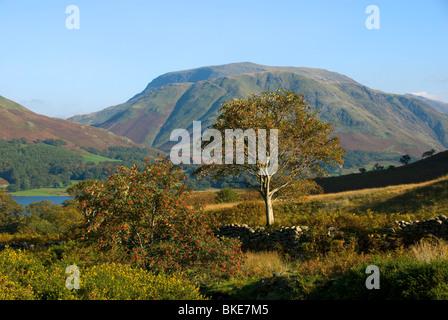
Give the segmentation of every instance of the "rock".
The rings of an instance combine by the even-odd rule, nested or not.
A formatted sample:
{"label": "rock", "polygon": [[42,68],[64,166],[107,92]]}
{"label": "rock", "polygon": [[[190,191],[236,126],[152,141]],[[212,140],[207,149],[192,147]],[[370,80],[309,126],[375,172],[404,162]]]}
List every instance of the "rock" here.
{"label": "rock", "polygon": [[273,273],[273,277],[279,277],[283,276],[287,274],[287,272],[283,271],[278,271]]}

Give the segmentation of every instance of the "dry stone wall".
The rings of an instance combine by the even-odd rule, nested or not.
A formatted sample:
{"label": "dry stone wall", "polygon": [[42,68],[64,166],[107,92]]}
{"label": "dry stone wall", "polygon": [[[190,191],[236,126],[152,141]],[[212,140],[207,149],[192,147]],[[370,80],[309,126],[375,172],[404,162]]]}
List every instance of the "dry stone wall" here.
{"label": "dry stone wall", "polygon": [[275,248],[276,246],[280,246],[286,249],[293,249],[298,247],[305,240],[306,236],[307,226],[301,226],[283,227],[269,232],[263,227],[250,227],[245,224],[230,224],[219,227],[215,234],[219,237],[225,236],[226,237],[239,239],[242,243],[242,249],[264,249]]}
{"label": "dry stone wall", "polygon": [[[283,227],[268,232],[264,227],[250,227],[245,224],[230,224],[219,227],[214,233],[219,237],[237,238],[241,241],[243,249],[272,249],[280,247],[287,249],[298,249],[302,243],[308,241],[307,230],[308,232],[308,226],[301,226]],[[407,243],[411,243],[429,235],[448,240],[448,217],[444,215],[422,221],[395,221],[393,225],[380,232],[385,232],[390,241],[395,241],[398,237],[402,239]],[[327,235],[331,237],[335,231],[334,227],[329,227]]]}
{"label": "dry stone wall", "polygon": [[414,241],[422,238],[429,235],[444,239],[448,239],[448,217],[444,215],[440,215],[437,217],[428,219],[421,221],[395,221],[394,224],[395,225],[388,229],[390,233],[394,232],[400,234],[406,240],[410,241]]}

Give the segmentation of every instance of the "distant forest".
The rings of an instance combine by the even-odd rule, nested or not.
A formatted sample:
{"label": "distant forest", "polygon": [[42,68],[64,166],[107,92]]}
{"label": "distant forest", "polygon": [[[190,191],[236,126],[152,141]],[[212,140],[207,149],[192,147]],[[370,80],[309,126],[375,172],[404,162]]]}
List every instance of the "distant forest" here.
{"label": "distant forest", "polygon": [[103,180],[120,165],[126,166],[130,166],[134,164],[143,164],[144,159],[147,155],[147,150],[135,147],[131,148],[123,147],[111,147],[107,150],[103,151],[95,150],[88,150],[95,154],[100,154],[108,158],[122,161],[106,161],[97,163],[86,161],[83,156],[78,153],[62,148],[67,142],[57,139],[38,140],[33,142],[29,142],[22,138],[9,141],[0,141],[0,177],[9,182],[7,190],[11,192],[46,187],[66,187],[71,185],[71,180],[75,180],[96,179]]}
{"label": "distant forest", "polygon": [[[9,141],[0,141],[0,177],[10,182],[7,191],[12,192],[47,187],[67,187],[72,184],[71,180],[80,180],[93,179],[104,180],[119,166],[129,167],[135,164],[142,168],[145,160],[148,156],[148,152],[145,148],[131,147],[113,147],[103,150],[87,147],[82,149],[91,154],[100,156],[111,160],[103,159],[97,163],[89,161],[79,153],[65,149],[66,142],[59,139],[49,139],[30,142],[22,138]],[[212,188],[234,187],[242,189],[246,186],[245,182],[252,182],[250,177],[228,177],[217,182],[206,178],[199,180],[194,177],[193,173],[197,166],[191,165],[184,165],[183,171],[186,175],[186,183],[195,190],[204,190]],[[376,161],[398,161],[399,155],[390,153],[388,154],[382,153],[348,150],[343,168],[351,168],[355,170],[369,162]],[[328,173],[332,175],[339,175],[340,170],[338,166],[325,166]]]}
{"label": "distant forest", "polygon": [[[104,151],[89,147],[83,149],[91,154],[101,156],[112,160],[95,163],[87,160],[80,154],[63,148],[66,142],[59,139],[49,139],[30,142],[23,138],[9,141],[0,141],[0,177],[6,180],[9,184],[7,191],[12,192],[47,187],[67,187],[71,185],[71,181],[93,179],[104,180],[120,166],[130,167],[136,164],[142,169],[149,152],[145,149],[136,147],[110,147]],[[197,180],[193,175],[195,166],[184,166],[184,171],[188,185],[195,190],[203,190],[215,187],[230,186],[229,182],[237,178],[229,178],[214,184],[211,179],[205,179]],[[230,184],[234,187],[243,186],[243,184]]]}

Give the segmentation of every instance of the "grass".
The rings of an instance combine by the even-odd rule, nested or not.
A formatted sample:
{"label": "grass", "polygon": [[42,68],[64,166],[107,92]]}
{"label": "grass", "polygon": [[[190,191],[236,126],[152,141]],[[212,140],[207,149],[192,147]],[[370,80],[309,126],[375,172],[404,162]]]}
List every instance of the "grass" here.
{"label": "grass", "polygon": [[11,196],[68,196],[67,192],[65,187],[63,188],[43,188],[20,191],[19,191],[8,193]]}
{"label": "grass", "polygon": [[96,164],[103,162],[119,162],[122,160],[113,159],[105,157],[100,155],[91,154],[85,155],[87,154],[83,154],[82,156],[85,162],[92,162]]}
{"label": "grass", "polygon": [[[69,196],[69,195],[66,191],[67,187],[63,187],[55,188],[45,187],[47,188],[41,188],[28,190],[12,192],[9,192],[8,195],[13,196]],[[71,181],[72,185],[73,185],[79,181],[75,181],[73,180]]]}
{"label": "grass", "polygon": [[287,271],[290,267],[288,260],[279,253],[275,251],[268,251],[254,252],[250,251],[246,252],[244,266],[246,270],[249,270],[252,275],[259,274],[257,275],[269,276],[273,274],[271,273],[282,271]]}
{"label": "grass", "polygon": [[[397,220],[419,220],[447,213],[448,201],[448,175],[428,182],[326,194],[312,195],[300,201],[276,202],[274,209],[277,226],[306,225],[310,227],[309,241],[302,245],[299,254],[282,250],[244,252],[243,275],[221,278],[212,276],[204,271],[200,276],[187,272],[201,289],[201,293],[214,299],[277,299],[350,298],[354,299],[375,298],[419,298],[448,299],[448,277],[440,275],[448,269],[448,242],[440,239],[425,238],[410,246],[406,246],[399,242],[391,247],[380,232]],[[214,214],[220,223],[245,223],[251,226],[261,225],[265,222],[263,201],[255,191],[235,190],[240,196],[240,202],[215,204],[216,190],[193,192],[190,204],[201,202],[206,203],[205,214]],[[365,265],[378,264],[381,270],[381,288],[401,286],[405,295],[395,291],[366,292],[364,283],[366,279]],[[330,226],[338,231],[330,238],[327,231]],[[352,287],[359,291],[350,291]]]}
{"label": "grass", "polygon": [[[391,270],[397,265],[396,270],[406,279],[406,272],[411,272],[408,279],[415,282],[412,273],[421,268],[431,270],[437,274],[439,267],[443,269],[448,257],[448,242],[440,239],[425,238],[416,244],[408,246],[398,243],[390,247],[380,231],[393,224],[395,220],[421,220],[447,213],[448,201],[448,175],[437,179],[425,182],[326,194],[312,195],[305,200],[292,202],[277,202],[274,207],[276,226],[307,225],[312,232],[310,242],[302,246],[300,256],[292,256],[287,252],[275,251],[245,252],[244,266],[247,273],[244,277],[235,277],[222,281],[211,281],[206,287],[206,293],[214,298],[241,299],[306,299],[332,297],[337,297],[339,292],[327,284],[352,280],[350,274],[354,269],[365,282],[365,265],[379,262],[386,268],[392,284],[395,278]],[[216,215],[220,223],[244,223],[251,226],[264,225],[264,203],[256,194],[243,190],[237,190],[244,201],[233,203],[219,204],[213,203],[216,189],[192,195],[208,202],[205,208],[206,213]],[[448,296],[448,286],[443,283],[435,289],[428,284],[428,295],[438,300]],[[340,232],[333,238],[328,238],[325,233],[330,225]],[[408,287],[406,297],[423,297],[426,293],[421,295],[414,293],[415,287]],[[324,294],[328,289],[329,295]]]}
{"label": "grass", "polygon": [[448,259],[448,242],[440,239],[426,239],[420,241],[411,247],[410,255],[417,260],[426,262],[430,262],[434,260],[441,260]]}
{"label": "grass", "polygon": [[[305,200],[278,202],[274,203],[274,212],[277,223],[287,225],[293,223],[303,223],[310,219],[312,215],[331,213],[355,213],[371,211],[385,215],[399,215],[406,216],[413,215],[422,218],[426,216],[434,216],[445,213],[448,206],[448,175],[427,182],[398,185],[380,188],[374,188],[334,193],[310,195]],[[205,211],[224,216],[238,215],[239,223],[253,224],[257,219],[264,216],[264,202],[256,191],[238,190],[242,201],[232,203],[216,204],[214,200],[216,193],[215,189],[210,191],[193,192],[192,201],[201,201],[206,204]]]}

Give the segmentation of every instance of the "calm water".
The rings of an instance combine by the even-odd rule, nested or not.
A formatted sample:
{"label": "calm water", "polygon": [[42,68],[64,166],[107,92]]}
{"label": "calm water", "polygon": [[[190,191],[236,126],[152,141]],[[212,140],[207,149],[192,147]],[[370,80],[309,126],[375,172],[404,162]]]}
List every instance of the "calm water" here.
{"label": "calm water", "polygon": [[53,202],[55,204],[61,204],[61,206],[63,202],[68,199],[72,199],[72,197],[64,196],[13,196],[12,198],[16,200],[17,202],[23,206],[25,206],[33,202],[39,202],[45,200]]}

